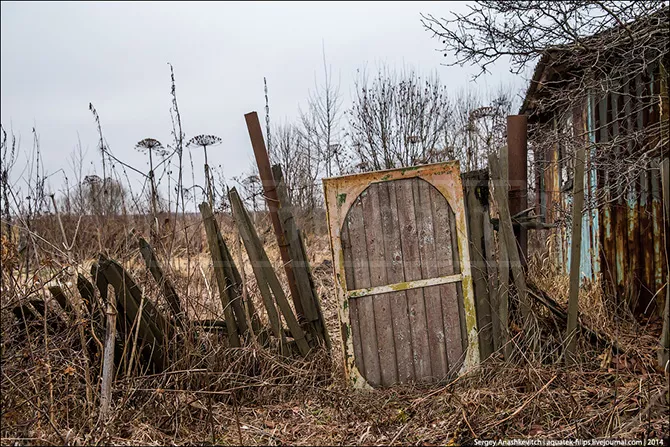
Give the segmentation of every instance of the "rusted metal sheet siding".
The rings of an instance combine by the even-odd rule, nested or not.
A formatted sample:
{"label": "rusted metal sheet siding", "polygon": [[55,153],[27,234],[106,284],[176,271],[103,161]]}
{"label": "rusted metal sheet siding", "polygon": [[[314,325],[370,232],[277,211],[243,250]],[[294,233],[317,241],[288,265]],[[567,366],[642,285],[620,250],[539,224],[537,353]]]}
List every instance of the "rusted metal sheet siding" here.
{"label": "rusted metal sheet siding", "polygon": [[[544,167],[542,176],[540,200],[545,217],[547,223],[558,223],[557,228],[551,231],[551,251],[560,273],[568,275],[571,255],[571,235],[569,229],[568,221],[572,204],[572,192],[561,192],[570,159],[560,145],[556,144],[544,156]],[[587,104],[582,108],[577,108],[573,111],[572,124],[575,135],[582,135],[588,130],[584,144],[590,144],[590,149],[587,153],[587,168],[584,174],[585,196],[585,209],[582,214],[582,245],[580,259],[580,272],[583,280],[594,280],[600,272],[600,260],[597,254],[600,250],[599,229],[600,210],[592,204],[589,198],[595,196],[597,185],[597,173],[590,162],[594,154],[595,148],[591,146],[595,141],[592,116],[588,113],[591,109],[591,105]],[[555,130],[559,131],[558,124],[554,122]]]}
{"label": "rusted metal sheet siding", "polygon": [[588,199],[588,218],[589,226],[588,230],[590,246],[588,253],[592,266],[590,279],[596,279],[601,272],[601,263],[599,254],[601,250],[600,237],[600,210],[596,204],[594,199],[597,191],[597,171],[593,161],[596,155],[595,135],[593,115],[594,102],[592,96],[587,99],[586,120],[586,133],[590,149],[588,152],[588,168],[586,172],[588,182],[584,183],[589,186],[586,190]]}
{"label": "rusted metal sheet siding", "polygon": [[[557,143],[546,149],[540,170],[542,173],[542,191],[541,195],[543,202],[542,210],[545,217],[545,222],[552,223],[559,221],[562,217],[560,211],[565,208],[564,198],[560,193],[560,181],[559,148],[558,143]],[[550,241],[550,253],[555,257],[557,265],[562,272],[565,272],[567,261],[566,255],[567,241],[563,226],[560,226],[551,232]],[[556,121],[554,121],[554,127],[556,128]]]}
{"label": "rusted metal sheet siding", "polygon": [[[587,159],[585,160],[586,168],[584,172],[584,201],[586,205],[582,215],[582,227],[580,257],[580,270],[582,279],[590,280],[594,279],[599,263],[596,262],[597,247],[594,243],[595,238],[592,236],[597,233],[597,218],[598,212],[597,208],[592,206],[592,198],[594,197],[596,189],[592,173],[591,162],[593,148],[590,144],[590,135],[591,131],[587,114],[589,108],[587,103],[587,107],[576,107],[573,111],[573,131],[575,135],[585,135],[584,144],[590,145],[590,150],[585,151]],[[566,238],[570,239],[572,234],[566,229]],[[568,252],[568,261],[567,265],[570,265],[570,259],[571,249]]]}
{"label": "rusted metal sheet siding", "polygon": [[[594,96],[584,105],[585,124],[590,148],[585,175],[585,198],[588,205],[583,215],[582,254],[580,264],[583,280],[594,280],[600,276],[604,281],[605,290],[616,296],[619,301],[628,303],[634,312],[649,314],[657,308],[659,292],[664,287],[668,266],[664,254],[666,227],[663,216],[660,168],[661,157],[645,161],[647,165],[637,178],[627,179],[621,173],[595,168],[588,162],[595,157],[599,145],[607,144],[623,136],[659,123],[668,106],[667,76],[660,77],[659,66],[630,80],[624,87],[622,95],[610,94],[598,97]],[[565,158],[557,144],[543,156],[545,167],[541,184],[541,202],[546,212],[546,222],[555,222],[560,216],[555,210],[561,208],[565,211],[571,208],[572,191],[558,193],[560,182],[561,164]],[[555,239],[554,258],[565,274],[569,266],[570,236],[562,224],[553,232]],[[656,134],[641,142],[609,148],[612,156],[619,159],[632,156],[659,144],[660,135]],[[646,98],[647,103],[641,103],[638,98]],[[575,119],[575,131],[580,126]]]}

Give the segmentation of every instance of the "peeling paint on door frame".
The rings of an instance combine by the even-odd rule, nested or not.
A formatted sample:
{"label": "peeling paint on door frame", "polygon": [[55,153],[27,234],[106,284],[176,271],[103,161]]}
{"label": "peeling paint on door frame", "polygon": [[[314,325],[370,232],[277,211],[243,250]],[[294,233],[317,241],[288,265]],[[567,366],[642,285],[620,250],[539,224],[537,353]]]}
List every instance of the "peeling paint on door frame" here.
{"label": "peeling paint on door frame", "polygon": [[[356,388],[371,388],[358,369],[355,363],[353,341],[351,334],[348,306],[348,300],[359,291],[347,290],[344,265],[344,256],[341,240],[341,229],[350,208],[354,202],[371,184],[418,177],[429,183],[441,193],[454,212],[457,237],[457,243],[461,269],[460,278],[448,278],[454,282],[461,281],[468,346],[465,359],[458,374],[462,374],[479,363],[478,332],[468,245],[466,220],[459,162],[455,161],[328,178],[323,180],[328,227],[335,281],[339,303],[338,314],[341,323],[344,365],[346,378]],[[403,287],[407,288],[421,286],[416,284],[401,283],[382,287]]]}

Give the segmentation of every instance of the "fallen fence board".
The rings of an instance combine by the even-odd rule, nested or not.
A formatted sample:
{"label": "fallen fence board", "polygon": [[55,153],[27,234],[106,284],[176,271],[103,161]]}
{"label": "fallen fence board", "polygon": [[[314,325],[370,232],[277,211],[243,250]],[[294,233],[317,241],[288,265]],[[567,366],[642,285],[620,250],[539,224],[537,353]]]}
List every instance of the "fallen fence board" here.
{"label": "fallen fence board", "polygon": [[306,260],[305,267],[313,294],[315,298],[314,302],[319,318],[320,326],[319,331],[320,330],[327,349],[330,350],[332,347],[330,336],[326,325],[319,297],[315,287],[310,265],[307,261],[307,253],[304,241],[304,233],[300,230],[298,234],[300,246],[301,258]]}
{"label": "fallen fence board", "polygon": [[214,268],[215,276],[217,281],[221,303],[228,331],[228,338],[230,347],[241,347],[238,331],[238,328],[230,303],[225,276],[223,269],[223,262],[221,249],[219,240],[220,235],[215,224],[214,216],[208,204],[204,202],[200,205],[200,211],[202,215]]}
{"label": "fallen fence board", "polygon": [[171,339],[174,332],[170,325],[160,312],[150,300],[145,299],[140,311],[140,307],[142,300],[141,291],[134,281],[116,261],[100,255],[99,263],[100,271],[114,288],[117,309],[121,311],[125,317],[126,323],[126,337],[131,333],[128,329],[132,327],[135,322],[139,326],[138,331],[139,337],[150,348],[150,356],[157,371],[162,371],[167,367],[168,363],[166,354],[167,350],[167,341]]}
{"label": "fallen fence board", "polygon": [[[236,216],[240,218],[238,224],[242,236],[260,288],[263,287],[262,295],[268,311],[269,318],[272,318],[273,331],[277,330],[278,318],[269,315],[275,313],[273,304],[269,299],[269,295],[265,287],[267,286],[274,296],[276,302],[283,315],[286,322],[300,352],[302,356],[307,356],[310,350],[308,343],[295,315],[292,310],[264,249],[257,235],[249,217],[236,194],[231,194],[231,203],[236,202],[233,206],[237,209]],[[279,331],[282,342],[285,342],[283,334]]]}
{"label": "fallen fence board", "polygon": [[242,285],[241,276],[235,265],[231,254],[223,238],[217,221],[214,218],[212,219],[216,233],[217,242],[219,247],[226,286],[226,290],[236,319],[239,332],[243,335],[248,333],[249,329],[244,303],[242,301],[243,297],[241,287]]}
{"label": "fallen fence board", "polygon": [[281,326],[281,322],[274,302],[271,293],[265,273],[262,265],[263,259],[260,253],[260,242],[249,217],[235,188],[232,188],[229,192],[229,199],[232,209],[234,218],[249,258],[266,311],[272,332],[281,342],[282,347],[286,345],[286,341]]}
{"label": "fallen fence board", "polygon": [[291,260],[292,268],[301,302],[308,331],[316,339],[322,340],[329,347],[327,330],[321,314],[319,310],[318,297],[314,289],[307,257],[302,245],[300,232],[297,227],[292,211],[292,205],[288,197],[280,165],[273,165],[272,171],[276,186],[277,195],[280,203],[278,214]]}
{"label": "fallen fence board", "polygon": [[180,299],[172,283],[164,274],[153,249],[147,241],[140,237],[139,242],[140,251],[150,272],[159,286],[161,292],[169,304],[178,325],[183,327],[183,320],[184,316],[181,305]]}

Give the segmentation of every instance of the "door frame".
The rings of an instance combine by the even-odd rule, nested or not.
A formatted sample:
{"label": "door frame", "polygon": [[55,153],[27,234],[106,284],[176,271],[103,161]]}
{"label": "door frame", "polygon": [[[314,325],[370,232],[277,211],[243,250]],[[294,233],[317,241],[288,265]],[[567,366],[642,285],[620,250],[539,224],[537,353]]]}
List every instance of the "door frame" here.
{"label": "door frame", "polygon": [[[462,374],[480,362],[477,323],[468,246],[467,226],[459,162],[451,161],[439,163],[327,178],[323,180],[328,228],[338,301],[338,314],[340,322],[345,375],[348,381],[356,388],[371,388],[355,364],[352,329],[348,311],[349,299],[367,295],[461,281],[467,341],[466,356],[458,374]],[[454,213],[458,251],[462,273],[443,277],[425,279],[356,290],[347,290],[344,265],[344,253],[342,249],[341,230],[349,210],[360,194],[372,184],[417,177],[424,180],[437,189],[445,199]]]}

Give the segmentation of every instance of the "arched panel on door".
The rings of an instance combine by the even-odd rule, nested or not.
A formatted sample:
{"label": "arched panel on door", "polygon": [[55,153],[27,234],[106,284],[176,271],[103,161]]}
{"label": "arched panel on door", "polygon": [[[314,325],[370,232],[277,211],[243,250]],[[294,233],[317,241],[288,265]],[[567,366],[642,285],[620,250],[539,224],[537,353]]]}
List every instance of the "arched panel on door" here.
{"label": "arched panel on door", "polygon": [[[464,362],[469,365],[477,362],[476,335],[467,244],[464,221],[460,175],[454,184],[451,163],[416,168],[408,173],[399,170],[362,174],[359,182],[352,176],[325,180],[329,227],[341,302],[340,314],[346,365],[353,383],[359,378],[371,386],[387,386],[397,383],[440,380],[461,370]],[[456,212],[449,202],[456,203]]]}

